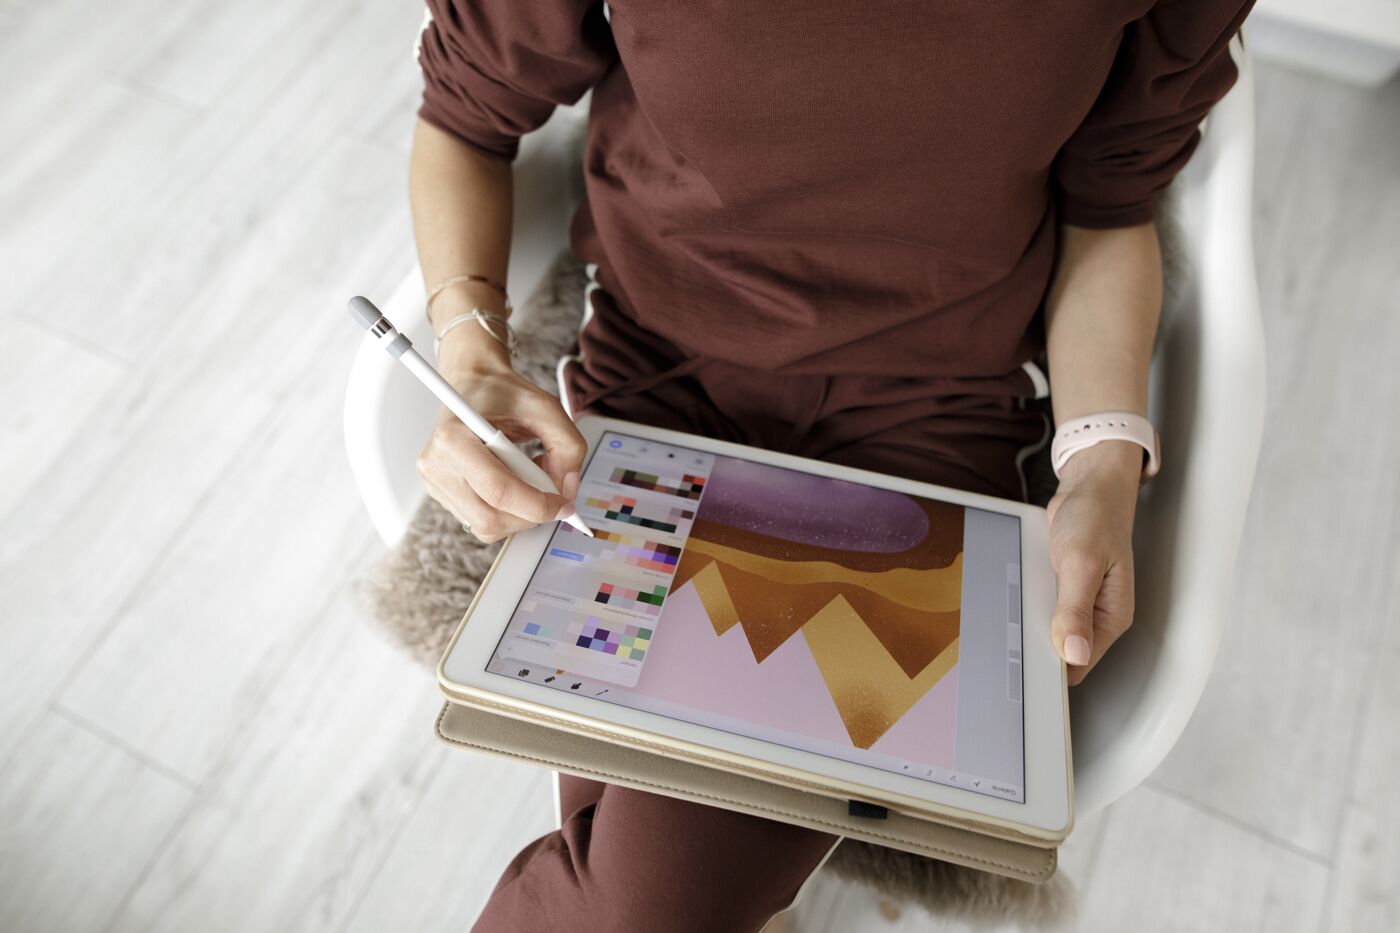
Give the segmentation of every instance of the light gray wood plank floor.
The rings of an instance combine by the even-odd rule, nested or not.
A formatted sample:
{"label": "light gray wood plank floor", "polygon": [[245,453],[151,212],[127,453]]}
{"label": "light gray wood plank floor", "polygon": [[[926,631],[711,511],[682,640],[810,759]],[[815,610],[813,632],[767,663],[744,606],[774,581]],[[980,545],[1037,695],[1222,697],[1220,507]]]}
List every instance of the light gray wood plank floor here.
{"label": "light gray wood plank floor", "polygon": [[[342,5],[295,0],[0,4],[0,321],[8,337],[0,354],[0,728],[0,930],[465,930],[510,856],[552,822],[544,773],[443,749],[431,737],[436,685],[373,630],[350,585],[382,551],[358,503],[339,437],[339,397],[357,337],[340,310],[348,293],[388,294],[414,261],[405,190],[408,139],[420,83],[410,50],[423,11],[418,0]],[[1270,361],[1268,429],[1240,564],[1235,619],[1201,708],[1176,751],[1147,784],[1081,827],[1064,850],[1063,869],[1080,891],[1076,929],[1372,931],[1400,929],[1400,818],[1391,773],[1400,766],[1400,582],[1400,372],[1400,84],[1369,93],[1260,65],[1257,244]],[[825,879],[798,908],[802,931],[964,929],[911,911],[889,926],[867,892]]]}

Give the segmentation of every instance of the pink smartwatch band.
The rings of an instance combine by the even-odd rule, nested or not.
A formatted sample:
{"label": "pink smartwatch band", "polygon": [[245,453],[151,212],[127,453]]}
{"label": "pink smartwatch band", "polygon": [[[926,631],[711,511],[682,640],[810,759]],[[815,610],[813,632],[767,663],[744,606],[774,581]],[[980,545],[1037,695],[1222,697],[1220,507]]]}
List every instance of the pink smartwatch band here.
{"label": "pink smartwatch band", "polygon": [[1147,419],[1134,413],[1122,411],[1108,411],[1089,415],[1066,422],[1057,429],[1051,448],[1052,467],[1058,478],[1065,464],[1073,454],[1105,440],[1126,440],[1142,446],[1147,452],[1148,458],[1140,477],[1141,484],[1157,474],[1160,467],[1158,434]]}

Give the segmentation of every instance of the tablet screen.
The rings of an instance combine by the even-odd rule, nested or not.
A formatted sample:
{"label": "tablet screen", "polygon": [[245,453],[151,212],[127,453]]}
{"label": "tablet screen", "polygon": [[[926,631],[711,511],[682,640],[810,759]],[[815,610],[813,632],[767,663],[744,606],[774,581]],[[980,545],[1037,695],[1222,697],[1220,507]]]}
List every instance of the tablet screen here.
{"label": "tablet screen", "polygon": [[1019,521],[1018,517],[607,431],[586,465],[576,503],[594,538],[559,522],[486,669],[490,672],[896,773],[1024,803]]}

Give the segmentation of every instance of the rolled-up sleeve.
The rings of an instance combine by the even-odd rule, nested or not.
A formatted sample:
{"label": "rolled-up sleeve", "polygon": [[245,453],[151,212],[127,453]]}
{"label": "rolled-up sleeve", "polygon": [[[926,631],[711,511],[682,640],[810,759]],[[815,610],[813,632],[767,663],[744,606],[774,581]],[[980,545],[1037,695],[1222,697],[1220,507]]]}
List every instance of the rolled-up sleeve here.
{"label": "rolled-up sleeve", "polygon": [[1199,143],[1199,123],[1234,84],[1239,74],[1228,48],[1252,6],[1254,0],[1162,0],[1143,16],[1127,25],[1106,83],[1084,120],[1058,153],[1053,170],[1058,215],[1061,222],[1089,228],[1113,228],[1147,223],[1154,218],[1157,198],[1186,163]]}
{"label": "rolled-up sleeve", "polygon": [[521,136],[543,125],[557,106],[574,104],[600,79],[617,59],[603,4],[595,0],[427,0],[427,14],[417,50],[424,83],[419,117],[495,158],[515,159]]}

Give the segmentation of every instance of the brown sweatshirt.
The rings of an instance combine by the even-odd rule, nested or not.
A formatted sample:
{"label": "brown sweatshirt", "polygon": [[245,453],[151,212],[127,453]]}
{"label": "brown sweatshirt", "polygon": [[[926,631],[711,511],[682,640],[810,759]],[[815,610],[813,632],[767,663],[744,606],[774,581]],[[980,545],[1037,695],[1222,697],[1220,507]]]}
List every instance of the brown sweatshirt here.
{"label": "brown sweatshirt", "polygon": [[784,372],[954,378],[1007,376],[1045,348],[1040,310],[1052,272],[1057,223],[1105,229],[1151,221],[1156,197],[1188,159],[1198,141],[1197,124],[1237,78],[1227,47],[1253,0],[886,0],[864,3],[793,0],[741,3],[706,0],[621,0],[606,7],[591,0],[427,0],[431,18],[421,37],[422,118],[486,153],[514,159],[520,137],[593,88],[585,161],[587,197],[571,228],[574,248],[626,315],[686,352]]}

